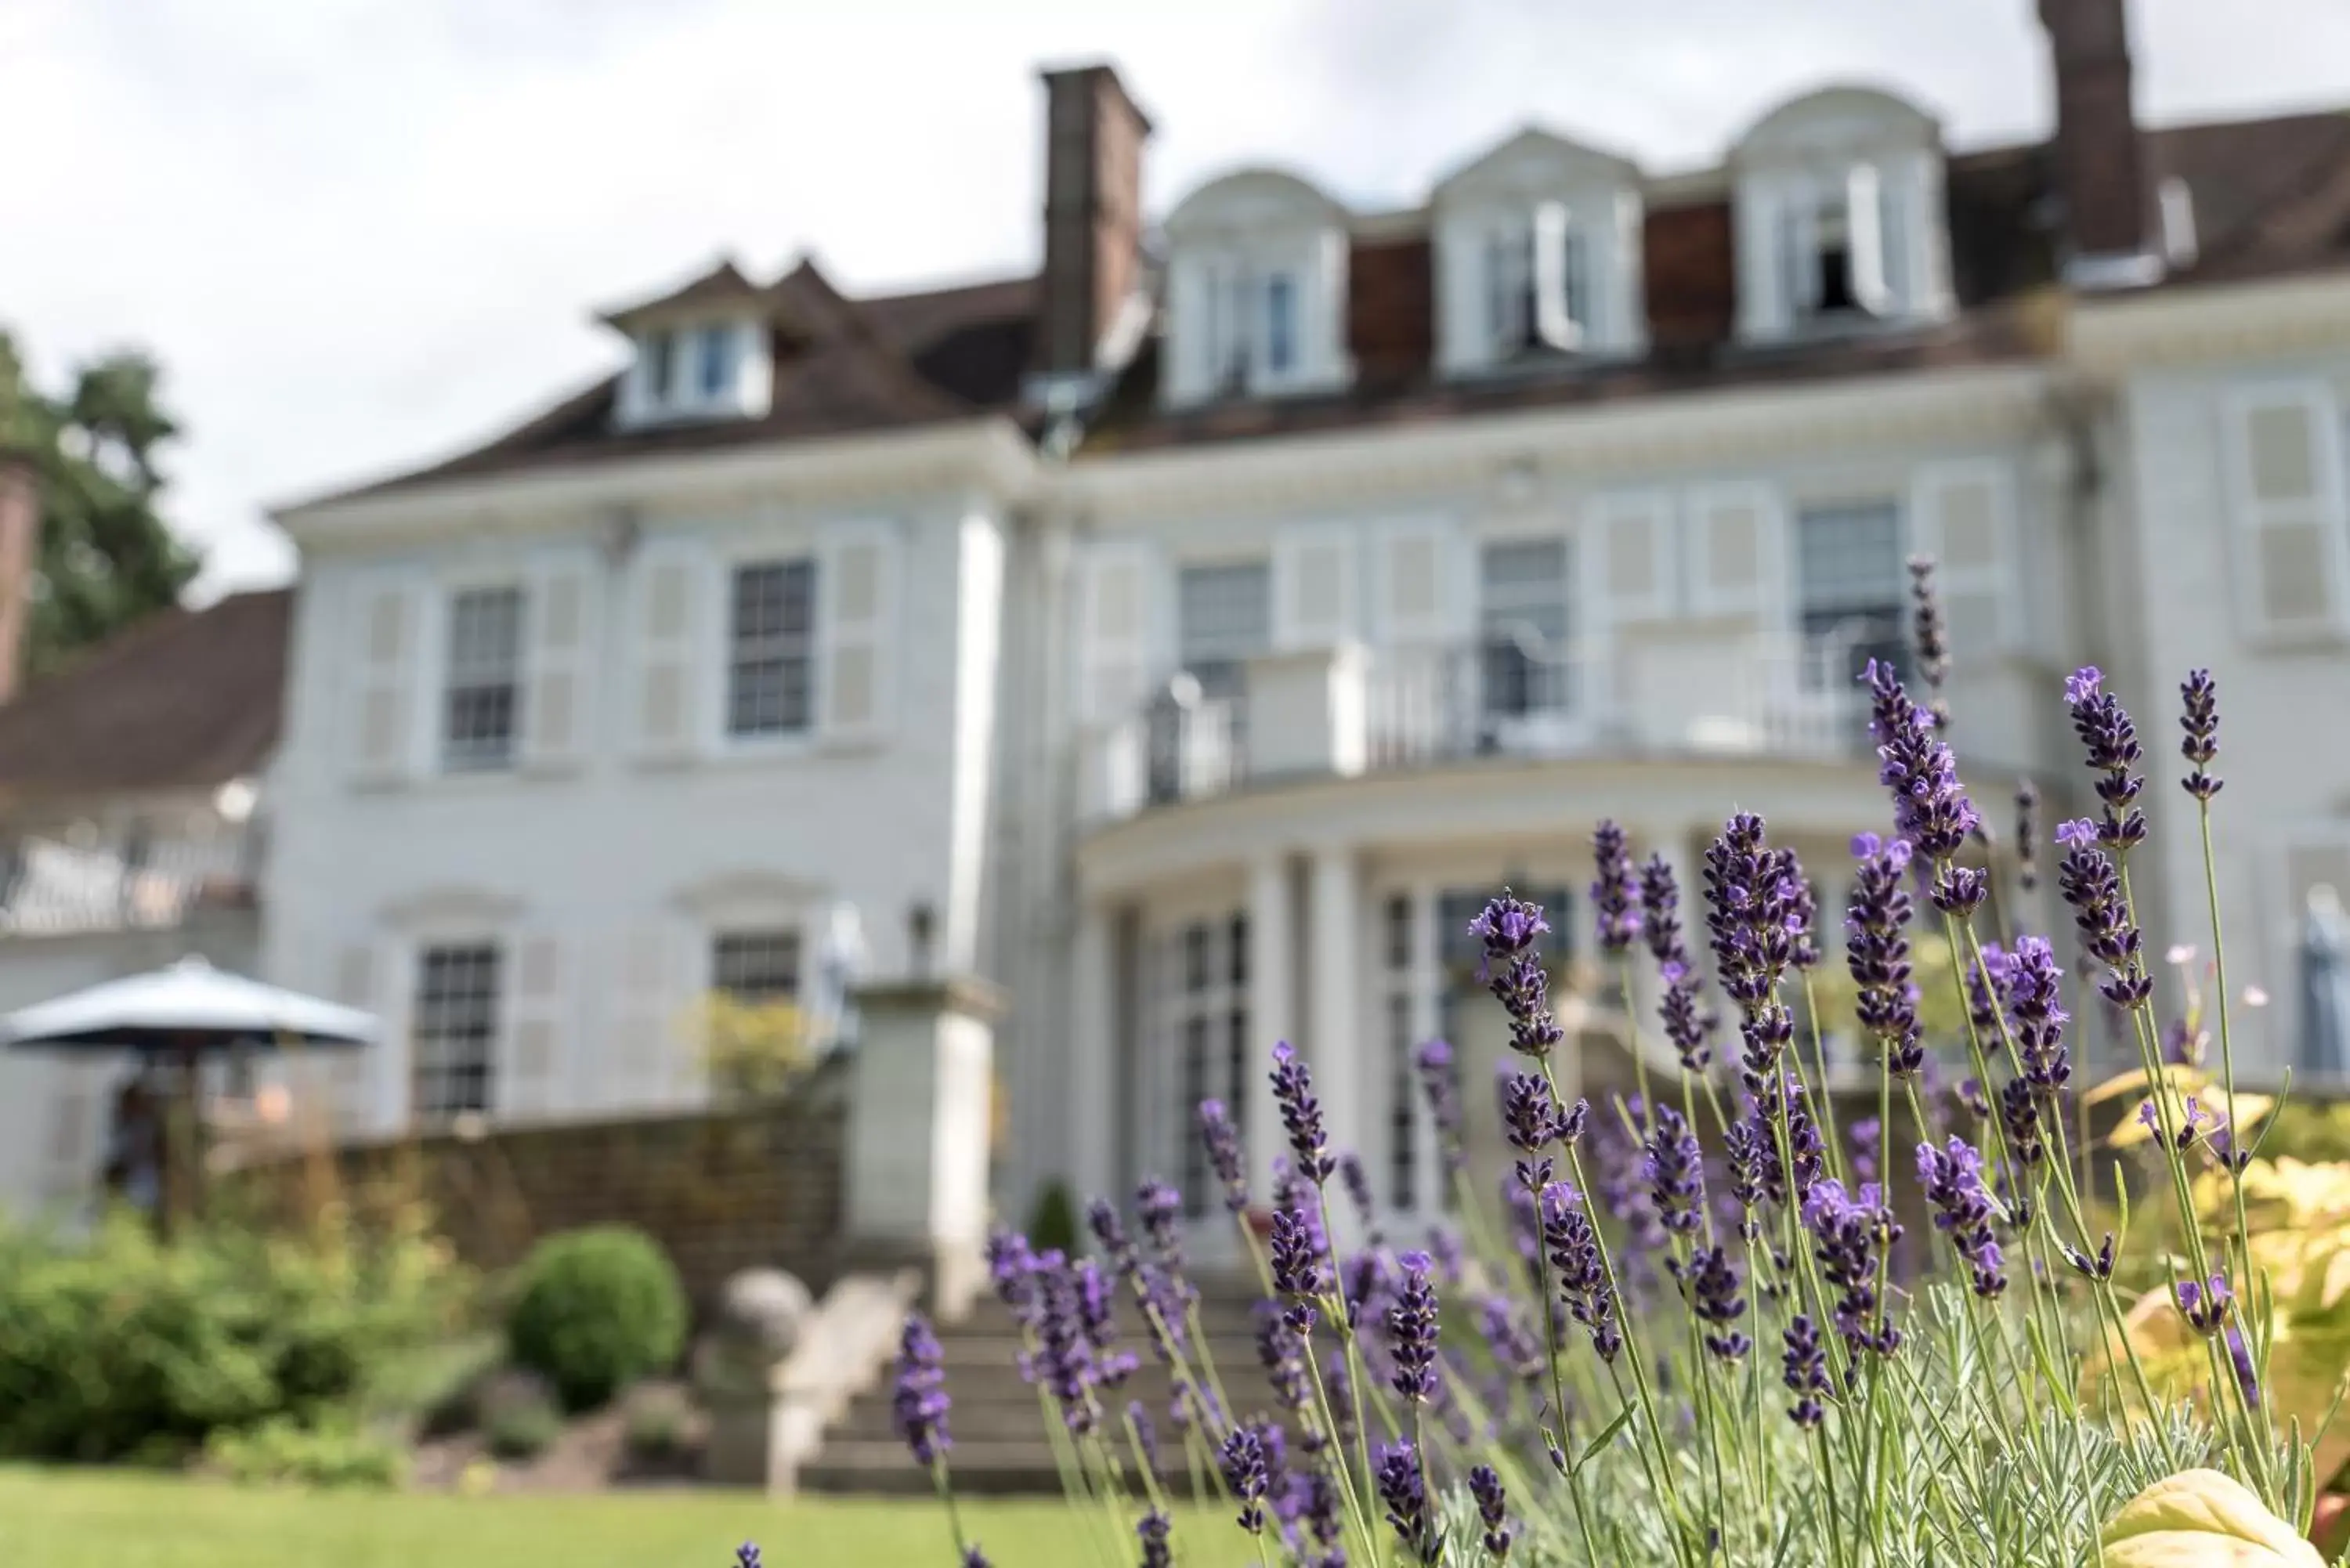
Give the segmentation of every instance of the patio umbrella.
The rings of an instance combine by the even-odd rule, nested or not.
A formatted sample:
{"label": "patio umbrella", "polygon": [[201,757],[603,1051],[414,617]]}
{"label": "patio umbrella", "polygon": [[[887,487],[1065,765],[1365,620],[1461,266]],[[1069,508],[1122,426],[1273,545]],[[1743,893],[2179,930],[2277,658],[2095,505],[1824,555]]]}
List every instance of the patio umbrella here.
{"label": "patio umbrella", "polygon": [[203,1057],[241,1048],[284,1046],[355,1047],[375,1043],[381,1030],[371,1015],[218,970],[200,957],[188,957],[159,971],[106,982],[0,1017],[0,1044],[19,1050],[128,1051],[172,1062],[180,1068],[179,1096],[189,1131],[182,1143],[192,1185],[201,1183],[200,1119],[192,1115],[198,1064]]}
{"label": "patio umbrella", "polygon": [[2338,1079],[2350,1072],[2350,919],[2345,918],[2340,896],[2331,886],[2314,887],[2308,896],[2300,956],[2302,990],[2301,1058],[2303,1067],[2314,1075]]}

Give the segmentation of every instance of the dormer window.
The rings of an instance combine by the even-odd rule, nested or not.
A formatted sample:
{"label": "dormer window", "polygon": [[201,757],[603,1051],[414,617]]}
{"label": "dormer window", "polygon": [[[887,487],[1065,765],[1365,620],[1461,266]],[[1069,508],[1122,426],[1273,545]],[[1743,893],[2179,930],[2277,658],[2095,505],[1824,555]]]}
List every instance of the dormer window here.
{"label": "dormer window", "polygon": [[1886,240],[1900,231],[1898,217],[1888,222],[1887,192],[1872,165],[1858,165],[1822,198],[1809,203],[1792,204],[1783,218],[1783,244],[1788,252],[1785,266],[1792,313],[1799,318],[1816,320],[1856,316],[1874,317],[1887,315],[1893,304]]}
{"label": "dormer window", "polygon": [[1440,183],[1432,204],[1440,363],[1449,374],[1476,375],[1641,352],[1646,343],[1639,277],[1641,215],[1638,171],[1624,161],[1539,130],[1527,130]]}
{"label": "dormer window", "polygon": [[752,417],[764,410],[767,395],[768,364],[763,327],[754,320],[704,320],[644,327],[636,334],[637,359],[623,389],[622,422],[632,425],[685,420]]}
{"label": "dormer window", "polygon": [[1256,170],[1219,180],[1185,200],[1170,217],[1164,395],[1170,405],[1325,390],[1343,385],[1350,370],[1345,342],[1347,241],[1343,213],[1313,189],[1287,175]]}
{"label": "dormer window", "polygon": [[1490,234],[1485,257],[1485,324],[1491,353],[1497,361],[1582,348],[1592,319],[1590,235],[1573,222],[1563,203],[1546,202],[1534,207],[1517,222],[1501,224]]}
{"label": "dormer window", "polygon": [[1742,140],[1732,155],[1742,337],[1761,341],[1941,319],[1952,309],[1942,196],[1942,156],[1938,125],[1915,107],[1872,89],[1832,88],[1795,101],[1770,114]]}

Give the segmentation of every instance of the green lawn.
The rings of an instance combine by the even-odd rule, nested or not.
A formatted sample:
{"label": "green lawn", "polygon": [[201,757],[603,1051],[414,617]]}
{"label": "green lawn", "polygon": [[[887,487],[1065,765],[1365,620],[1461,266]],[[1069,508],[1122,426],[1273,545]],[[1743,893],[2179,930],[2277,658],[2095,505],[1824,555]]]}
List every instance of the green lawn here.
{"label": "green lawn", "polygon": [[[734,1545],[748,1537],[762,1543],[769,1568],[917,1564],[957,1568],[941,1511],[927,1499],[774,1502],[751,1493],[646,1492],[595,1497],[494,1497],[264,1490],[135,1473],[0,1469],[0,1563],[8,1568],[731,1568]],[[1085,1521],[1056,1502],[966,1503],[966,1521],[997,1568],[1088,1568],[1107,1560],[1096,1545],[1107,1538],[1106,1520],[1089,1535]],[[1231,1521],[1212,1513],[1191,1516],[1180,1526],[1186,1563],[1238,1564],[1253,1561]],[[1116,1562],[1131,1563],[1127,1538]]]}

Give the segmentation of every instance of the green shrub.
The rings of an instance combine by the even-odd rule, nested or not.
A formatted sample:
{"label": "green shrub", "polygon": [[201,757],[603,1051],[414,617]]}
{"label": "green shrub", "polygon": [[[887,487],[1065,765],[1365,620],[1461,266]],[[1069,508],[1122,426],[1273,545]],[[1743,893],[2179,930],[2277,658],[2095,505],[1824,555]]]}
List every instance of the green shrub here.
{"label": "green shrub", "polygon": [[502,1459],[533,1459],[553,1446],[563,1431],[563,1417],[546,1380],[532,1373],[508,1371],[491,1377],[480,1391],[476,1413],[480,1428],[491,1452]]}
{"label": "green shrub", "polygon": [[508,1342],[515,1363],[546,1375],[567,1407],[578,1411],[604,1405],[624,1384],[671,1366],[681,1350],[687,1327],[687,1304],[676,1271],[657,1245],[639,1231],[608,1226],[564,1233],[541,1241],[523,1265],[522,1286],[507,1321]]}
{"label": "green shrub", "polygon": [[346,1419],[330,1418],[314,1426],[280,1415],[245,1430],[215,1432],[206,1448],[206,1458],[234,1480],[243,1482],[329,1487],[396,1488],[405,1480],[408,1459],[400,1448]]}
{"label": "green shrub", "polygon": [[202,1449],[214,1433],[256,1427],[280,1415],[305,1424],[355,1398],[382,1359],[445,1335],[462,1321],[470,1301],[467,1277],[440,1243],[416,1232],[365,1237],[343,1226],[296,1241],[222,1224],[206,1228],[163,1247],[137,1221],[116,1219],[82,1241],[18,1231],[0,1242],[0,1457],[65,1460],[173,1459]]}
{"label": "green shrub", "polygon": [[1048,1183],[1038,1195],[1025,1232],[1032,1246],[1040,1251],[1049,1249],[1060,1250],[1065,1255],[1074,1255],[1078,1248],[1076,1209],[1067,1186],[1056,1180]]}

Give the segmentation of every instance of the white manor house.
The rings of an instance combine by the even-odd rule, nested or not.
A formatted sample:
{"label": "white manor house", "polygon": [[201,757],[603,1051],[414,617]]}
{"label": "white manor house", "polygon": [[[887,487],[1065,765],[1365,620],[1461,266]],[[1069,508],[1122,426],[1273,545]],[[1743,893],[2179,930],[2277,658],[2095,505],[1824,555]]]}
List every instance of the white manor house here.
{"label": "white manor house", "polygon": [[[603,317],[627,359],[610,377],[448,462],[282,510],[304,562],[297,587],[178,617],[0,710],[0,1002],[10,1005],[190,949],[379,1012],[391,1037],[311,1083],[352,1134],[692,1106],[709,1091],[678,1022],[706,992],[799,999],[829,1019],[849,982],[973,975],[999,987],[997,1203],[1018,1216],[1049,1179],[1096,1191],[1164,1170],[1203,1197],[1190,1107],[1215,1094],[1263,1127],[1263,1051],[1282,1037],[1309,1053],[1339,1141],[1363,1151],[1381,1202],[1406,1212],[1437,1200],[1408,1063],[1470,992],[1467,916],[1503,880],[1551,904],[1567,957],[1587,947],[1590,833],[1607,816],[1688,871],[1728,810],[1761,811],[1841,909],[1850,835],[1887,821],[1854,676],[1871,656],[1908,662],[1908,556],[1939,560],[1962,773],[2003,836],[2020,781],[2038,781],[2045,826],[2082,809],[2084,774],[2059,697],[2066,672],[2095,662],[2139,719],[2156,833],[2136,888],[2154,943],[2210,941],[2191,804],[2176,787],[2178,680],[2208,664],[2223,711],[2217,852],[2232,978],[2272,993],[2237,1040],[2256,1078],[2294,1064],[2299,918],[2311,888],[2350,882],[2350,115],[2147,128],[2135,120],[2123,0],[2043,0],[2057,115],[2044,141],[1952,150],[1930,110],[1888,89],[1826,86],[1763,115],[1707,168],[1664,172],[1544,128],[1474,150],[1408,208],[1357,211],[1290,170],[1243,168],[1143,211],[1150,120],[1107,66],[1045,73],[1042,265],[1032,274],[916,294],[852,298],[806,260],[768,279],[728,265]],[[86,1186],[102,1144],[103,1069],[30,1059],[1,1064],[0,1189],[26,1203]]]}

